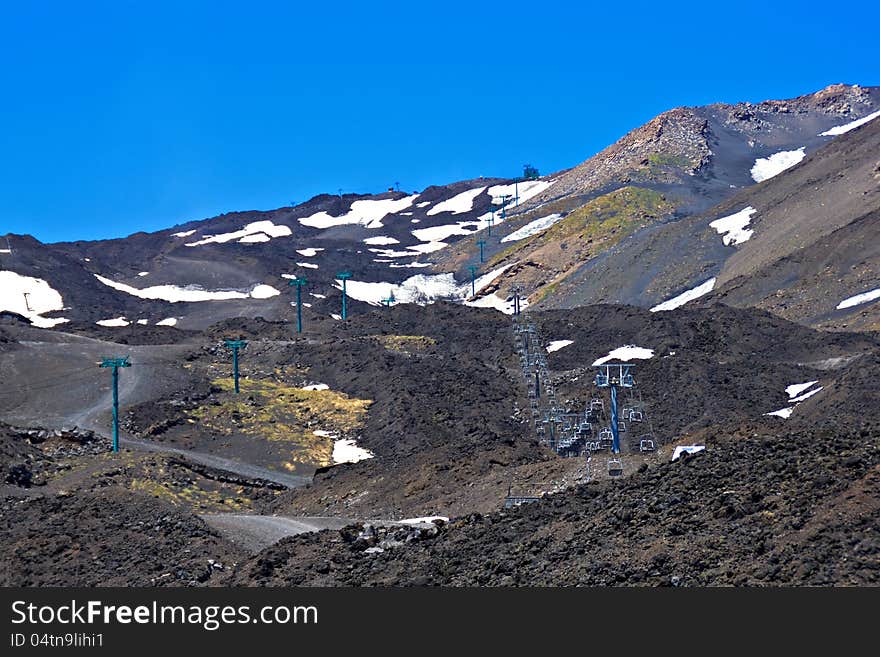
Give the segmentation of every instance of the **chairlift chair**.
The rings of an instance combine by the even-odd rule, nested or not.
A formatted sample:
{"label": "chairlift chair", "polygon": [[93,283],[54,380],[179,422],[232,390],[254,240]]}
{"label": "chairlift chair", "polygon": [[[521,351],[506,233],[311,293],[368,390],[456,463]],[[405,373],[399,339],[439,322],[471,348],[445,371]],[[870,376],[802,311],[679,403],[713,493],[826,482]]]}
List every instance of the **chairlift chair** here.
{"label": "chairlift chair", "polygon": [[649,438],[644,438],[640,441],[639,448],[641,452],[651,452],[655,451],[655,444],[653,439]]}
{"label": "chairlift chair", "polygon": [[590,403],[590,411],[597,411],[604,410],[604,401],[599,398],[593,398]]}
{"label": "chairlift chair", "polygon": [[644,422],[644,415],[642,411],[634,409],[632,409],[629,414],[628,417],[631,422]]}
{"label": "chairlift chair", "polygon": [[608,472],[609,476],[616,477],[622,475],[623,471],[623,466],[622,461],[618,458],[612,458],[608,460]]}

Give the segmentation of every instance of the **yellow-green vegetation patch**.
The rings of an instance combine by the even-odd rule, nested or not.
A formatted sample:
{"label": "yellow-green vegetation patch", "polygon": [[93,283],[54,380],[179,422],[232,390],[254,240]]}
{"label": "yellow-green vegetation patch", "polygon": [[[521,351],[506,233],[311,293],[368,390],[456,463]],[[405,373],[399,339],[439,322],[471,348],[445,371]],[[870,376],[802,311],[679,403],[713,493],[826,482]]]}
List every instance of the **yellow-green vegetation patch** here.
{"label": "yellow-green vegetation patch", "polygon": [[212,402],[190,411],[190,421],[221,435],[240,434],[288,444],[296,448],[287,467],[293,469],[296,463],[330,465],[332,458],[333,439],[327,436],[314,435],[315,429],[342,435],[354,433],[362,427],[372,400],[358,399],[334,390],[307,390],[274,381],[241,379],[239,395],[233,392],[234,385],[231,378],[221,378],[211,382],[219,392]]}
{"label": "yellow-green vegetation patch", "polygon": [[183,506],[201,511],[240,511],[251,507],[252,502],[246,495],[243,489],[239,487],[237,495],[230,495],[221,490],[212,491],[203,489],[194,485],[186,486],[179,486],[167,481],[160,481],[144,478],[134,478],[129,481],[128,486],[131,490],[143,492],[152,496],[169,502],[177,506]]}
{"label": "yellow-green vegetation patch", "polygon": [[614,237],[613,244],[629,233],[626,229],[635,227],[647,218],[656,218],[672,210],[671,206],[660,193],[649,189],[627,186],[596,198],[574,211],[548,229],[543,235],[544,241],[557,241],[576,237],[582,240],[591,240],[608,239]]}
{"label": "yellow-green vegetation patch", "polygon": [[516,253],[532,252],[546,245],[574,240],[581,243],[589,242],[593,245],[592,254],[614,245],[647,220],[656,219],[672,211],[675,207],[656,191],[640,187],[627,186],[591,200],[574,210],[545,231],[520,242],[498,254],[490,262],[491,267],[498,264]]}
{"label": "yellow-green vegetation patch", "polygon": [[397,351],[406,353],[423,351],[438,343],[433,337],[418,335],[377,335],[372,337],[380,343],[385,348],[392,351]]}

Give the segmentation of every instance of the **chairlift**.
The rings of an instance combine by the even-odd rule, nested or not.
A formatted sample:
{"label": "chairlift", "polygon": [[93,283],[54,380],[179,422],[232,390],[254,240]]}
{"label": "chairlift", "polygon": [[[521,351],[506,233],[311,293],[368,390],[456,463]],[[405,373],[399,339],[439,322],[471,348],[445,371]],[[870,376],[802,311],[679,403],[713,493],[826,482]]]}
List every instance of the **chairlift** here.
{"label": "chairlift", "polygon": [[633,409],[629,413],[628,417],[631,422],[644,422],[644,415],[642,411]]}
{"label": "chairlift", "polygon": [[618,422],[618,431],[621,433],[625,432],[628,430],[625,422],[621,420],[621,421]]}
{"label": "chairlift", "polygon": [[620,383],[621,387],[634,387],[634,379],[633,375],[629,374],[625,374],[621,379]]}
{"label": "chairlift", "polygon": [[595,385],[599,387],[607,387],[609,383],[609,379],[607,374],[600,373],[595,376]]}
{"label": "chairlift", "polygon": [[623,474],[623,464],[619,458],[612,458],[608,460],[608,472],[609,476],[615,477],[619,476]]}
{"label": "chairlift", "polygon": [[590,403],[590,411],[597,411],[604,410],[604,401],[600,398],[593,398]]}
{"label": "chairlift", "polygon": [[655,444],[653,439],[649,438],[644,438],[640,441],[639,448],[641,452],[651,452],[655,451]]}

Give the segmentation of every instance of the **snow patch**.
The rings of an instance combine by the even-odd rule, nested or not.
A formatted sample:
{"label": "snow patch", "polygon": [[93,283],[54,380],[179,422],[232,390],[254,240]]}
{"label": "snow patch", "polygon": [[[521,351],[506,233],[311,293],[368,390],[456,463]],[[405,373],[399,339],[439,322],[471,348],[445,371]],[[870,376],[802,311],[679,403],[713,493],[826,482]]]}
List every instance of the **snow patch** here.
{"label": "snow patch", "polygon": [[873,290],[850,297],[840,302],[835,308],[839,310],[863,304],[874,300],[880,298],[880,288],[878,288]]}
{"label": "snow patch", "polygon": [[864,117],[842,125],[834,127],[826,131],[819,134],[818,136],[835,136],[843,134],[858,127],[880,116],[880,111],[876,111]]}
{"label": "snow patch", "polygon": [[499,241],[503,242],[508,242],[521,240],[536,234],[548,228],[557,222],[562,218],[561,214],[556,213],[536,219],[527,224],[521,228],[506,236]]}
{"label": "snow patch", "polygon": [[123,317],[119,317],[117,318],[100,320],[95,323],[98,325],[108,327],[122,327],[130,325],[130,322]]}
{"label": "snow patch", "polygon": [[174,326],[178,323],[178,319],[174,317],[170,317],[172,318],[167,318],[160,321],[155,324],[158,326]]}
{"label": "snow patch", "polygon": [[174,237],[183,238],[188,237],[194,234],[195,234],[196,230],[188,230],[190,231],[186,231],[175,233],[173,235]]}
{"label": "snow patch", "polygon": [[251,297],[255,299],[265,299],[280,295],[280,291],[269,285],[262,284],[254,287],[250,294]]}
{"label": "snow patch", "polygon": [[144,272],[139,272],[138,275],[139,277],[143,277],[148,275],[150,273],[146,271],[142,271]]}
{"label": "snow patch", "polygon": [[[316,383],[314,384],[306,385],[301,388],[302,390],[311,391],[320,391],[329,390],[329,385],[322,383]],[[317,430],[315,433],[317,434]]]}
{"label": "snow patch", "polygon": [[479,230],[479,222],[469,221],[451,224],[435,226],[411,231],[412,235],[421,242],[432,242],[437,243],[441,242],[449,237],[457,235],[471,235]]}
{"label": "snow patch", "polygon": [[532,180],[516,183],[497,185],[488,188],[488,192],[492,198],[492,203],[496,205],[502,204],[503,200],[503,196],[508,196],[508,207],[512,207],[515,200],[515,195],[518,194],[518,200],[520,204],[543,192],[553,184],[554,181]]}
{"label": "snow patch", "polygon": [[651,308],[649,312],[667,311],[675,309],[680,307],[691,301],[707,294],[713,290],[716,280],[715,276],[696,287],[686,291],[678,295]]}
{"label": "snow patch", "polygon": [[705,450],[705,446],[701,445],[683,445],[677,446],[674,449],[671,461],[676,461],[680,457],[682,453],[693,454]]}
{"label": "snow patch", "polygon": [[371,451],[357,446],[355,439],[338,439],[334,441],[332,456],[333,464],[354,463],[376,456]]}
{"label": "snow patch", "polygon": [[[346,284],[347,295],[353,299],[380,306],[381,300],[388,297],[390,291],[399,303],[414,303],[423,305],[442,298],[463,300],[470,296],[472,287],[469,281],[461,285],[457,284],[452,273],[431,275],[415,275],[398,284],[385,282],[368,282],[348,280]],[[473,286],[477,293],[513,265],[505,265],[476,279]],[[338,289],[342,290],[342,282],[337,280],[334,285]]]}
{"label": "snow patch", "polygon": [[195,302],[252,298],[263,299],[278,295],[279,291],[268,285],[257,285],[249,292],[230,290],[208,291],[196,285],[189,285],[184,287],[168,284],[148,287],[140,289],[108,279],[99,275],[95,274],[96,278],[105,285],[117,290],[143,299],[162,300],[172,303],[181,302]]}
{"label": "snow patch", "polygon": [[770,416],[776,416],[780,417],[784,419],[788,419],[791,415],[795,407],[787,407],[771,412],[764,414]]}
{"label": "snow patch", "polygon": [[786,394],[791,398],[798,396],[799,394],[815,385],[819,381],[810,381],[805,383],[799,384],[793,384],[786,387],[785,390]]}
{"label": "snow patch", "polygon": [[42,317],[41,314],[64,309],[63,299],[60,293],[50,286],[46,280],[21,275],[11,271],[0,271],[0,310],[10,311],[22,315],[31,321],[32,325],[42,328],[48,328],[70,321],[64,318],[51,319]]}
{"label": "snow patch", "polygon": [[316,293],[309,293],[310,295],[311,296],[318,299],[326,299],[326,296],[322,294]]}
{"label": "snow patch", "polygon": [[311,263],[305,262],[296,262],[297,266],[305,268],[314,269],[319,269],[319,265]]}
{"label": "snow patch", "polygon": [[758,158],[755,162],[751,170],[751,176],[757,182],[761,182],[777,175],[783,171],[797,164],[804,159],[805,155],[804,151],[805,147],[801,147],[793,151],[781,151],[771,155],[766,158]]}
{"label": "snow patch", "polygon": [[440,520],[444,522],[448,522],[449,518],[442,516],[427,516],[425,517],[421,517],[404,519],[399,521],[400,523],[405,524],[429,524],[436,520]]}
{"label": "snow patch", "polygon": [[752,215],[756,213],[756,209],[749,206],[734,214],[720,218],[710,223],[709,226],[715,229],[720,236],[721,234],[723,244],[727,246],[733,246],[748,241],[755,231],[745,228],[749,225]]}
{"label": "snow patch", "polygon": [[444,212],[448,212],[454,214],[461,214],[469,212],[473,209],[473,203],[476,197],[480,195],[487,187],[483,186],[460,193],[453,197],[439,203],[426,212],[427,216],[432,216]]}
{"label": "snow patch", "polygon": [[413,202],[419,195],[415,194],[398,200],[387,199],[383,200],[360,200],[352,202],[349,212],[338,217],[334,217],[323,211],[298,220],[302,225],[322,229],[341,225],[360,224],[370,228],[383,228],[382,220],[385,216],[399,212],[411,206]]}
{"label": "snow patch", "polygon": [[385,245],[398,244],[400,241],[392,237],[384,236],[378,236],[374,237],[370,237],[363,240],[364,244],[380,246]]}
{"label": "snow patch", "polygon": [[792,403],[798,403],[803,401],[813,396],[823,390],[823,386],[819,386],[818,388],[809,391],[803,394],[788,400]]}
{"label": "snow patch", "polygon": [[296,254],[297,253],[304,257],[313,257],[319,252],[325,250],[324,248],[310,248],[312,247],[303,249],[296,250]]}
{"label": "snow patch", "polygon": [[632,360],[639,359],[651,359],[654,355],[654,350],[640,347],[633,345],[625,345],[625,346],[612,350],[605,356],[598,359],[592,363],[592,366],[599,366],[609,362],[619,362],[626,363]]}
{"label": "snow patch", "polygon": [[411,251],[418,253],[425,254],[435,252],[444,248],[449,245],[447,243],[441,241],[437,242],[428,242],[407,247]]}
{"label": "snow patch", "polygon": [[547,352],[550,353],[557,351],[572,344],[573,344],[574,340],[557,340],[549,343],[546,348]]}
{"label": "snow patch", "polygon": [[[209,236],[195,242],[189,243],[185,246],[192,247],[213,243],[224,243],[235,240],[246,243],[249,241],[254,242],[269,241],[270,238],[277,237],[284,237],[292,235],[292,231],[288,226],[282,225],[276,225],[270,220],[265,220],[248,224],[240,230],[223,234]],[[257,236],[262,233],[263,239]]]}

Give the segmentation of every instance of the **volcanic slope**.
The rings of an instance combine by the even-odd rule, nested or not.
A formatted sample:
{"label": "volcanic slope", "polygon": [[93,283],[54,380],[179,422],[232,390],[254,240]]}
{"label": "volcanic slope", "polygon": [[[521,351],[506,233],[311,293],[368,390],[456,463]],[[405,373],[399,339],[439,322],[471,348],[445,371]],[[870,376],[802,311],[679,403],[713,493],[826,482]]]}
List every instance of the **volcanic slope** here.
{"label": "volcanic slope", "polygon": [[[880,104],[879,90],[837,86],[789,101],[676,109],[643,126],[590,160],[563,175],[543,194],[533,198],[487,240],[488,268],[509,267],[486,293],[509,299],[514,285],[521,286],[530,303],[551,309],[607,302],[654,306],[717,276],[717,288],[737,278],[738,292],[729,296],[731,304],[759,306],[812,325],[871,328],[872,323],[855,319],[860,309],[837,313],[835,305],[851,295],[871,290],[878,268],[873,249],[878,201],[877,120],[829,135],[829,125],[853,125],[850,116],[873,117]],[[447,267],[463,266],[472,260],[473,249],[460,244],[441,254]]]}

